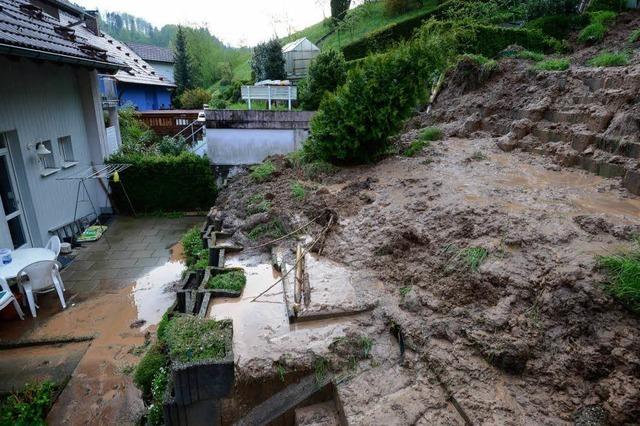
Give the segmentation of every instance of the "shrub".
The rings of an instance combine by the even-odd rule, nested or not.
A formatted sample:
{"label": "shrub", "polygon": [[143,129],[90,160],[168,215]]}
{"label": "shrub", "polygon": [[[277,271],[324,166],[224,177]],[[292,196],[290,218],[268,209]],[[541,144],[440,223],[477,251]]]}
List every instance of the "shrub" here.
{"label": "shrub", "polygon": [[152,387],[152,383],[155,376],[160,369],[168,365],[168,359],[164,352],[161,344],[156,343],[149,349],[136,368],[133,378],[135,385],[142,391],[144,395],[151,395]]}
{"label": "shrub", "polygon": [[167,368],[163,367],[158,370],[158,371],[154,377],[152,383],[151,391],[152,397],[152,403],[148,411],[148,415],[147,415],[149,424],[153,426],[160,426],[164,424],[164,418],[163,407],[164,397],[168,384],[169,376],[169,372]]}
{"label": "shrub", "polygon": [[256,182],[260,183],[268,181],[276,171],[276,167],[271,161],[267,160],[259,165],[252,167],[250,175],[252,179]]}
{"label": "shrub", "polygon": [[177,156],[183,152],[187,151],[187,143],[185,139],[181,136],[176,139],[171,137],[165,136],[157,143],[156,148],[160,155],[164,155]]}
{"label": "shrub", "polygon": [[255,227],[249,232],[248,237],[252,240],[257,240],[265,238],[276,239],[286,235],[286,232],[281,222],[277,220],[273,220],[267,223],[260,224]]}
{"label": "shrub", "polygon": [[174,317],[168,324],[166,331],[167,344],[170,360],[185,363],[217,360],[225,357],[231,346],[232,327],[230,322],[222,321],[208,320],[188,315]]}
{"label": "shrub", "polygon": [[185,234],[181,240],[186,261],[187,266],[190,266],[196,263],[196,261],[201,257],[201,253],[204,249],[201,235],[200,230],[196,227],[194,227]]}
{"label": "shrub", "polygon": [[130,211],[129,203],[123,190],[123,186],[131,201],[136,212],[168,212],[198,210],[208,210],[213,204],[216,197],[215,179],[208,160],[191,153],[184,152],[177,156],[164,155],[120,154],[112,155],[106,163],[124,163],[133,165],[120,174],[121,184],[111,182],[113,198],[117,209],[122,212]]}
{"label": "shrub", "polygon": [[528,0],[524,2],[526,16],[528,20],[551,15],[560,15],[576,13],[579,4],[579,0]]}
{"label": "shrub", "polygon": [[603,52],[588,61],[588,65],[595,67],[607,67],[624,66],[628,65],[629,59],[628,53],[620,52]]}
{"label": "shrub", "polygon": [[221,289],[241,292],[244,288],[246,284],[246,277],[244,271],[234,270],[220,273],[211,278],[208,282],[206,286],[207,289]]}
{"label": "shrub", "polygon": [[540,71],[564,71],[570,69],[570,60],[563,58],[558,59],[550,59],[538,62],[533,69]]}
{"label": "shrub", "polygon": [[136,112],[133,107],[125,107],[118,110],[122,145],[120,150],[122,153],[129,154],[143,153],[149,151],[156,142],[158,138],[154,131],[148,126],[137,118]]}
{"label": "shrub", "polygon": [[300,101],[304,110],[317,110],[323,97],[326,92],[334,92],[337,88],[345,83],[347,72],[346,62],[342,53],[334,50],[324,51],[314,59],[310,65],[308,75],[299,89],[300,89]]}
{"label": "shrub", "polygon": [[208,104],[210,101],[212,96],[210,92],[205,89],[201,88],[194,88],[196,89],[185,90],[179,97],[179,101],[181,108],[186,109],[202,109],[204,104]]}
{"label": "shrub", "polygon": [[305,198],[306,194],[306,190],[304,186],[299,182],[296,181],[291,183],[291,192],[293,197],[299,200],[303,200]]}
{"label": "shrub", "polygon": [[351,4],[351,0],[331,0],[330,3],[331,14],[333,19],[338,21],[343,20],[347,13]]}
{"label": "shrub", "polygon": [[419,136],[419,139],[423,141],[435,141],[440,140],[444,137],[443,132],[440,128],[436,127],[429,127],[422,130]]}
{"label": "shrub", "polygon": [[615,297],[635,311],[640,313],[640,249],[636,248],[628,253],[624,253],[608,256],[603,256],[598,258],[598,262],[601,267],[605,269],[608,274],[609,279],[606,285],[606,289]]}
{"label": "shrub", "polygon": [[0,406],[0,425],[46,425],[45,418],[48,411],[52,403],[56,391],[56,387],[51,381],[45,381],[40,383],[31,382],[26,384],[25,388],[20,392],[14,393],[7,397],[5,401]]}
{"label": "shrub", "polygon": [[522,50],[524,51],[517,52],[515,56],[520,59],[533,60],[531,61],[538,62],[543,61],[545,57],[543,54],[526,50]]}
{"label": "shrub", "polygon": [[525,27],[531,29],[539,30],[546,35],[558,39],[564,39],[573,31],[583,27],[589,24],[589,18],[585,13],[580,15],[561,15],[545,16],[534,19],[526,23]]}

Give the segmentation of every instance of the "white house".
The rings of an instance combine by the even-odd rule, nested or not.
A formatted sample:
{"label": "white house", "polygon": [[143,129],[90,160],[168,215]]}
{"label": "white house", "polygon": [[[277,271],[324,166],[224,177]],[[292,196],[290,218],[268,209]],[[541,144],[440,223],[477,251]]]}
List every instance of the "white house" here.
{"label": "white house", "polygon": [[77,181],[62,180],[102,164],[109,151],[107,147],[105,121],[99,89],[98,74],[113,74],[123,67],[122,63],[97,46],[94,37],[100,37],[97,18],[83,10],[62,0],[0,0],[0,87],[0,248],[13,248],[44,245],[53,231],[73,221],[75,217],[84,217],[94,212],[93,204],[98,209],[108,207],[108,199],[102,185],[96,180],[87,182],[88,194],[81,195],[76,212]]}
{"label": "white house", "polygon": [[285,61],[285,70],[287,79],[292,80],[298,80],[303,78],[308,74],[308,70],[311,62],[320,53],[320,49],[314,44],[306,38],[302,38],[285,45],[282,50]]}

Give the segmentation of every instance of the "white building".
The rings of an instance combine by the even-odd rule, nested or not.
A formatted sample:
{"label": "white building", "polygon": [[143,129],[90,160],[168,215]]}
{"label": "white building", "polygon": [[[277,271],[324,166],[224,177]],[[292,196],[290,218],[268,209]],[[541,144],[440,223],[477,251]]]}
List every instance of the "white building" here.
{"label": "white building", "polygon": [[[104,114],[99,91],[98,73],[113,74],[123,67],[122,63],[97,46],[93,34],[99,34],[97,19],[81,9],[61,0],[0,0],[3,24],[0,31],[0,149],[0,248],[16,248],[26,246],[43,246],[53,231],[72,222],[74,218],[91,215],[95,210],[109,206],[105,189],[96,180],[87,182],[88,194],[82,195],[76,212],[77,182],[59,179],[74,175],[103,163],[110,150],[107,144]],[[117,127],[117,113],[111,119]]]}
{"label": "white building", "polygon": [[320,49],[306,38],[302,38],[285,45],[282,50],[285,61],[285,70],[287,79],[292,80],[299,80],[307,76],[311,61],[320,54]]}

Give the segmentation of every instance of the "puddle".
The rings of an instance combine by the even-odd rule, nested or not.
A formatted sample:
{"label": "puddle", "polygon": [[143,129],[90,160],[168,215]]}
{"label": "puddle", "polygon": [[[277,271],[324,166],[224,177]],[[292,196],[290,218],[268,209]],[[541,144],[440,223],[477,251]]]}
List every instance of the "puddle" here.
{"label": "puddle", "polygon": [[234,326],[234,351],[237,363],[240,367],[254,360],[277,360],[281,355],[295,353],[305,353],[310,350],[324,351],[334,338],[343,335],[346,328],[354,322],[348,319],[332,319],[306,322],[301,324],[289,324],[284,297],[283,285],[279,283],[255,302],[250,301],[274,284],[281,276],[265,259],[243,256],[239,254],[230,256],[226,263],[226,267],[241,267],[246,271],[247,281],[242,297],[237,299],[215,298],[210,306],[209,317],[217,319],[232,319]]}
{"label": "puddle", "polygon": [[185,266],[183,262],[169,261],[168,263],[153,270],[141,278],[137,280],[132,289],[132,295],[137,311],[137,319],[146,321],[142,331],[154,324],[158,323],[166,311],[175,301],[175,295],[173,284],[181,279]]}

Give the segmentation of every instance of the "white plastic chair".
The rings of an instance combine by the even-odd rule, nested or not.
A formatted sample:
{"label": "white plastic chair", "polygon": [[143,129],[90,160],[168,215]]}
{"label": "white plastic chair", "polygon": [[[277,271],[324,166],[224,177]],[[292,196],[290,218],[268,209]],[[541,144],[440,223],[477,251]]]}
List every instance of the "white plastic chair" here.
{"label": "white plastic chair", "polygon": [[61,242],[58,236],[52,236],[47,243],[45,247],[45,248],[54,252],[57,260],[57,258],[60,254],[61,246]]}
{"label": "white plastic chair", "polygon": [[39,261],[31,264],[21,270],[17,275],[17,279],[21,289],[27,300],[32,316],[36,318],[36,308],[39,308],[36,303],[36,298],[38,294],[47,293],[56,291],[60,300],[63,309],[66,309],[66,304],[63,293],[64,287],[59,271],[61,266],[59,262],[55,261]]}
{"label": "white plastic chair", "polygon": [[21,320],[24,320],[24,315],[22,310],[5,279],[0,277],[0,311],[6,307],[11,303],[12,303]]}

